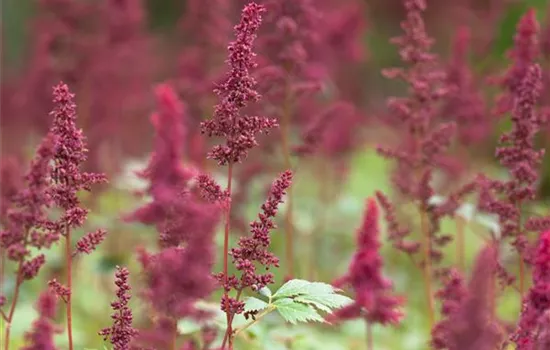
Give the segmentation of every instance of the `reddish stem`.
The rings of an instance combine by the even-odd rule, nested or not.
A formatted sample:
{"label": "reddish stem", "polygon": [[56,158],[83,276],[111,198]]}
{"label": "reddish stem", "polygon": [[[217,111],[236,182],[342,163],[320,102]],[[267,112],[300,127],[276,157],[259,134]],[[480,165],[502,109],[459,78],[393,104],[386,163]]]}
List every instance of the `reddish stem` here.
{"label": "reddish stem", "polygon": [[68,224],[66,225],[65,244],[65,254],[67,269],[67,287],[69,291],[68,295],[66,297],[66,310],[67,328],[68,338],[69,350],[73,350],[72,324],[72,309],[71,305],[72,293],[72,260],[71,237],[71,231]]}
{"label": "reddish stem", "polygon": [[13,319],[14,314],[19,295],[21,285],[23,281],[22,274],[22,267],[23,263],[22,259],[19,263],[16,282],[13,299],[12,300],[9,313],[7,316],[6,325],[4,349],[9,350],[10,337],[11,323]]}
{"label": "reddish stem", "polygon": [[421,209],[420,212],[421,228],[423,240],[424,265],[423,266],[424,288],[426,301],[428,309],[428,314],[429,326],[431,330],[434,325],[435,319],[434,302],[433,297],[431,275],[432,275],[431,248],[431,235],[429,225],[426,219],[426,215]]}
{"label": "reddish stem", "polygon": [[[224,246],[223,257],[223,263],[224,287],[224,292],[225,300],[227,300],[228,292],[225,288],[228,282],[228,267],[229,245],[230,220],[231,206],[231,202],[230,199],[227,203],[227,206],[225,216]],[[231,325],[232,317],[229,311],[226,312],[227,328],[222,345],[222,349],[225,349],[225,345],[228,339],[230,343],[230,350],[231,348],[231,339],[230,341],[232,330]],[[232,176],[233,174],[233,163],[230,162],[228,166],[228,173],[227,188],[228,198],[231,199]],[[230,310],[227,304],[226,306],[226,310]]]}

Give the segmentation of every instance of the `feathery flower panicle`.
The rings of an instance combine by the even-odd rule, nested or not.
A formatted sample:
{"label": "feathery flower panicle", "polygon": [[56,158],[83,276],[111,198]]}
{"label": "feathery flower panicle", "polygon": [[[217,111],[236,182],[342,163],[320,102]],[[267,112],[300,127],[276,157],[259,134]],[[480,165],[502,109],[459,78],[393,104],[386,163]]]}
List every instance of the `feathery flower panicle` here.
{"label": "feathery flower panicle", "polygon": [[379,211],[374,198],[368,198],[362,224],[357,233],[357,249],[346,275],[339,279],[334,284],[338,287],[348,285],[355,291],[355,302],[335,312],[331,317],[335,320],[346,320],[358,318],[362,318],[369,322],[383,324],[398,324],[404,315],[400,309],[404,302],[403,298],[391,295],[393,283],[382,275],[382,258],[379,252],[381,245],[379,241]]}
{"label": "feathery flower panicle", "polygon": [[[432,185],[432,178],[441,172],[450,176],[454,175],[455,169],[449,168],[449,157],[446,153],[456,132],[456,122],[441,123],[440,114],[441,108],[450,89],[445,80],[447,75],[440,67],[438,57],[430,51],[434,41],[426,32],[423,16],[426,6],[425,0],[405,0],[406,19],[400,24],[405,34],[390,41],[398,46],[401,59],[407,66],[406,68],[393,68],[383,70],[383,74],[390,79],[400,79],[408,85],[409,97],[389,98],[388,107],[402,141],[394,148],[378,147],[378,153],[384,157],[395,160],[396,164],[391,179],[398,193],[408,201],[416,203],[418,208],[424,212],[430,222],[423,229],[425,235],[430,237],[429,255],[423,258],[439,262],[442,256],[441,247],[449,242],[446,236],[438,235],[440,218],[444,215],[449,215],[453,212],[434,212],[435,206],[430,203],[430,199],[436,192]],[[399,234],[390,235],[395,247],[409,254],[415,253],[420,246],[417,242],[405,242],[406,232],[401,230]],[[385,210],[390,209],[389,200],[384,197],[382,203]],[[463,195],[468,193],[458,189]],[[455,194],[454,199],[461,199]],[[393,227],[396,223],[390,223]]]}
{"label": "feathery flower panicle", "polygon": [[48,292],[43,292],[39,297],[36,306],[39,316],[39,318],[33,322],[31,330],[25,334],[25,340],[27,345],[23,346],[20,350],[57,350],[54,341],[54,337],[57,333],[61,333],[61,329],[53,322],[56,314],[57,302],[55,295]]}
{"label": "feathery flower panicle", "polygon": [[64,210],[65,214],[57,224],[61,227],[74,227],[81,226],[87,215],[87,210],[80,207],[80,202],[76,194],[81,190],[90,191],[93,184],[107,182],[106,177],[102,174],[81,172],[80,168],[87,158],[88,151],[82,131],[76,127],[76,105],[73,100],[75,95],[70,92],[67,84],[61,83],[54,87],[53,92],[55,107],[51,114],[53,122],[50,132],[57,138],[54,151],[54,164],[52,174],[53,183],[50,194],[56,205]]}
{"label": "feathery flower panicle", "polygon": [[13,200],[15,196],[20,190],[22,186],[21,166],[16,158],[12,156],[4,156],[0,161],[0,181],[2,185],[0,188],[0,223],[5,224],[6,217],[9,205]]}
{"label": "feathery flower panicle", "polygon": [[549,58],[550,56],[550,6],[548,6],[546,10],[545,20],[545,24],[541,31],[540,38],[540,50],[542,54],[545,58]]}
{"label": "feathery flower panicle", "polygon": [[[283,173],[273,182],[267,199],[261,207],[262,211],[258,216],[257,220],[250,223],[250,236],[241,237],[238,242],[238,248],[232,248],[230,253],[234,265],[240,273],[240,277],[233,275],[226,277],[222,272],[216,276],[226,292],[233,290],[243,290],[247,288],[257,291],[265,286],[274,282],[272,273],[260,273],[256,270],[258,265],[265,267],[268,271],[270,267],[279,267],[279,259],[272,253],[268,251],[271,240],[269,232],[277,228],[273,220],[277,213],[279,204],[283,203],[283,198],[291,184],[293,175],[289,170]],[[244,302],[230,296],[226,293],[222,299],[221,307],[223,311],[233,314],[241,314],[244,310]]]}
{"label": "feathery flower panicle", "polygon": [[0,245],[6,253],[8,259],[21,264],[18,273],[18,283],[35,277],[45,262],[45,258],[42,253],[33,258],[29,256],[31,247],[39,249],[48,248],[59,239],[59,232],[49,230],[46,210],[54,203],[49,193],[51,189],[51,177],[53,169],[51,163],[53,159],[56,137],[52,134],[48,134],[43,140],[37,150],[29,169],[24,178],[24,182],[16,193],[12,194],[10,203],[6,203],[7,207],[3,228],[0,232]]}
{"label": "feathery flower panicle", "polygon": [[462,26],[456,31],[454,39],[451,60],[447,68],[446,75],[446,83],[452,87],[445,99],[444,105],[441,114],[444,119],[455,121],[457,125],[457,133],[458,139],[462,145],[467,146],[483,141],[488,135],[490,131],[489,119],[485,115],[485,106],[483,97],[476,88],[472,72],[468,63],[468,54],[471,38],[471,34],[468,27]]}
{"label": "feathery flower panicle", "polygon": [[147,191],[153,201],[138,209],[128,217],[128,220],[140,222],[147,225],[155,225],[160,235],[160,242],[162,246],[177,246],[193,235],[204,234],[209,236],[206,232],[211,232],[215,226],[218,211],[209,204],[198,201],[197,194],[192,191],[191,182],[196,173],[192,168],[184,167],[181,162],[183,153],[182,140],[185,134],[183,123],[185,117],[185,107],[169,85],[159,85],[156,92],[160,111],[152,115],[151,120],[156,131],[155,144],[155,149],[146,168],[140,175],[150,182]]}
{"label": "feathery flower panicle", "polygon": [[523,81],[531,65],[535,64],[540,52],[538,37],[540,28],[536,16],[535,10],[532,7],[519,21],[514,39],[514,47],[507,53],[512,61],[512,64],[502,77],[496,80],[504,91],[497,99],[495,113],[499,116],[504,114],[513,110],[514,106],[514,101],[522,88]]}
{"label": "feathery flower panicle", "polygon": [[226,141],[224,145],[216,145],[209,154],[210,158],[214,159],[221,165],[242,161],[247,155],[248,151],[257,145],[256,133],[267,133],[270,129],[278,126],[276,120],[257,116],[242,115],[240,111],[250,103],[258,101],[260,97],[259,93],[255,90],[257,84],[254,78],[250,75],[250,71],[257,66],[252,48],[257,32],[262,21],[262,15],[265,11],[264,7],[252,2],[243,9],[240,23],[235,28],[236,40],[229,44],[229,52],[228,63],[230,70],[223,82],[216,87],[215,92],[221,100],[215,108],[213,119],[201,123],[201,130],[209,136],[225,137]]}
{"label": "feathery flower panicle", "polygon": [[113,325],[100,331],[98,334],[102,336],[112,344],[114,350],[129,350],[131,341],[139,333],[132,327],[133,317],[132,312],[128,305],[131,298],[130,292],[131,288],[128,282],[129,272],[126,268],[117,266],[117,270],[115,274],[115,283],[117,287],[117,300],[111,303],[111,306],[114,312],[111,317],[113,320]]}
{"label": "feathery flower panicle", "polygon": [[190,129],[189,137],[186,141],[186,154],[193,164],[204,164],[204,157],[207,145],[200,133],[200,124],[212,111],[212,81],[219,81],[223,80],[224,60],[228,43],[231,38],[233,26],[230,19],[233,14],[234,2],[227,0],[191,0],[186,2],[185,11],[180,21],[179,26],[185,43],[179,54],[176,76],[176,88],[179,94],[186,100],[189,112],[189,117],[186,121],[186,127]]}
{"label": "feathery flower panicle", "polygon": [[92,253],[99,244],[104,240],[107,233],[105,230],[99,229],[95,231],[87,234],[78,240],[76,244],[76,250],[74,254],[79,253],[83,253],[88,254]]}
{"label": "feathery flower panicle", "polygon": [[165,316],[173,318],[190,317],[201,317],[204,313],[194,307],[196,302],[209,296],[215,288],[215,281],[210,274],[213,264],[213,253],[212,234],[206,234],[198,233],[188,239],[185,247],[168,247],[151,256],[148,266],[144,267],[146,279],[146,289],[142,295],[153,305],[155,310]]}
{"label": "feathery flower panicle", "polygon": [[433,332],[432,344],[435,349],[457,350],[468,349],[491,350],[501,344],[502,335],[496,322],[492,317],[490,307],[490,302],[495,296],[491,293],[497,264],[497,250],[492,246],[488,246],[479,253],[467,290],[463,285],[460,276],[456,274],[448,280],[447,284],[440,294],[443,301],[443,314],[445,318],[436,325]]}
{"label": "feathery flower panicle", "polygon": [[209,175],[202,174],[197,177],[198,184],[201,194],[201,196],[209,202],[218,202],[222,204],[222,205],[227,203],[227,201],[231,201],[228,190],[223,190],[219,184]]}
{"label": "feathery flower panicle", "polygon": [[532,350],[541,349],[537,346],[540,342],[549,325],[547,316],[550,309],[550,300],[548,296],[550,292],[550,230],[542,233],[539,239],[534,258],[533,285],[525,297],[524,297],[522,310],[519,322],[512,338],[518,350]]}
{"label": "feathery flower panicle", "polygon": [[520,89],[516,90],[514,111],[512,117],[513,126],[511,131],[501,136],[500,140],[501,146],[496,149],[496,156],[500,162],[508,171],[511,178],[506,181],[493,180],[480,176],[479,183],[481,189],[479,205],[482,210],[498,215],[503,237],[510,237],[514,239],[512,243],[520,253],[526,248],[527,242],[525,229],[538,223],[543,224],[541,220],[527,221],[528,225],[520,226],[519,218],[522,204],[535,200],[538,177],[537,169],[541,163],[545,150],[535,150],[534,138],[542,123],[541,118],[537,112],[535,106],[541,90],[541,68],[535,64],[528,69]]}
{"label": "feathery flower panicle", "polygon": [[[185,131],[183,125],[186,116],[183,104],[169,85],[160,85],[156,90],[160,110],[150,118],[156,131],[155,149],[145,170],[141,175],[150,182],[147,191],[153,200],[132,213],[128,219],[155,226],[159,234],[160,253],[153,254],[141,251],[141,261],[146,279],[146,288],[143,295],[163,317],[176,318],[198,315],[198,311],[193,307],[197,300],[207,298],[215,286],[210,272],[214,261],[214,234],[220,215],[219,206],[201,200],[199,190],[194,185],[195,171],[182,165],[181,160],[183,154],[182,141]],[[140,342],[149,337],[146,332],[140,338]]]}

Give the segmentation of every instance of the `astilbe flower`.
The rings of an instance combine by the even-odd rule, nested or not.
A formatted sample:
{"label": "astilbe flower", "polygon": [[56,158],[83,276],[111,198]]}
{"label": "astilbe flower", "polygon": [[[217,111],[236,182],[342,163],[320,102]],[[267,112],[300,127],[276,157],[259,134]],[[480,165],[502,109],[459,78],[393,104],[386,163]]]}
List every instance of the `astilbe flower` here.
{"label": "astilbe flower", "polygon": [[52,184],[48,193],[56,205],[64,211],[63,215],[58,221],[49,223],[50,229],[55,230],[67,237],[71,228],[82,226],[86,218],[88,211],[82,207],[77,195],[80,190],[91,191],[91,185],[107,182],[105,175],[80,171],[82,164],[86,161],[88,152],[82,130],[77,128],[76,121],[76,106],[73,100],[75,95],[70,92],[67,84],[61,83],[53,88],[55,108],[51,113],[53,123],[50,131],[56,140],[53,157],[54,163],[51,176]]}
{"label": "astilbe flower", "polygon": [[213,229],[204,233],[198,232],[187,240],[185,247],[168,247],[150,257],[149,266],[145,269],[146,283],[146,288],[142,295],[154,306],[152,307],[163,315],[174,318],[187,317],[202,317],[201,311],[195,308],[196,301],[206,298],[213,291],[215,284],[210,274],[213,264]]}
{"label": "astilbe flower", "polygon": [[226,293],[232,290],[240,292],[248,288],[256,291],[274,282],[272,273],[261,273],[257,271],[257,265],[262,266],[267,269],[271,267],[279,267],[279,260],[273,253],[268,250],[271,240],[269,232],[277,228],[273,220],[277,213],[279,204],[283,203],[283,198],[291,184],[293,175],[291,171],[285,171],[273,182],[267,199],[261,208],[262,212],[258,215],[258,219],[250,223],[250,229],[251,235],[242,237],[239,239],[237,248],[232,248],[230,253],[234,266],[240,273],[240,278],[234,275],[226,276],[222,273],[216,276],[226,292],[222,298],[221,307],[223,311],[232,315],[244,312],[244,302],[230,296]]}
{"label": "astilbe flower", "polygon": [[357,249],[346,275],[336,281],[334,285],[338,287],[349,285],[355,293],[354,302],[337,311],[329,317],[334,320],[345,320],[361,318],[370,323],[391,324],[398,324],[404,315],[400,309],[404,302],[403,298],[392,295],[392,282],[382,275],[382,258],[379,251],[381,246],[379,239],[379,211],[374,197],[367,200],[362,224],[357,233]]}
{"label": "astilbe flower", "polygon": [[206,144],[199,131],[201,122],[212,113],[212,81],[219,81],[223,80],[224,59],[226,54],[227,44],[230,40],[232,33],[231,15],[234,6],[231,1],[225,0],[204,1],[200,0],[186,1],[185,11],[179,24],[183,38],[184,44],[179,55],[175,81],[177,92],[188,102],[189,116],[186,121],[186,126],[191,131],[186,141],[186,152],[190,160],[195,164],[203,164]]}
{"label": "astilbe flower", "polygon": [[[78,94],[80,125],[87,131],[90,147],[94,152],[85,164],[86,170],[117,170],[117,159],[122,152],[134,154],[143,150],[146,123],[135,115],[143,115],[149,101],[144,98],[152,79],[152,70],[159,66],[152,62],[150,37],[145,30],[146,24],[142,2],[138,0],[107,0],[88,2],[73,0],[43,0],[38,2],[36,11],[30,25],[32,33],[31,38],[30,56],[21,75],[14,77],[15,86],[9,94],[11,108],[2,120],[2,135],[10,136],[9,148],[22,147],[31,133],[42,135],[49,129],[50,121],[42,112],[50,106],[50,94],[44,91],[44,86],[51,86],[61,80],[67,82]],[[131,122],[132,128],[122,127]],[[139,139],[134,135],[142,135]],[[108,148],[109,153],[103,151]]]}
{"label": "astilbe flower", "polygon": [[220,103],[215,108],[213,119],[201,123],[201,131],[209,136],[217,136],[226,138],[225,144],[215,146],[209,154],[210,158],[215,159],[220,165],[224,165],[242,161],[247,155],[249,150],[257,145],[256,133],[266,133],[272,128],[277,127],[277,122],[273,119],[257,116],[241,115],[241,110],[250,103],[257,101],[260,97],[255,88],[257,84],[255,79],[250,75],[250,71],[257,66],[252,48],[265,8],[262,6],[252,2],[243,9],[240,23],[235,28],[236,40],[229,44],[229,52],[228,63],[230,70],[224,81],[217,86],[215,91],[220,99]]}
{"label": "astilbe flower", "polygon": [[152,200],[132,213],[127,219],[155,227],[159,235],[160,252],[151,255],[143,250],[140,261],[143,267],[146,285],[142,295],[153,307],[159,315],[154,331],[142,330],[137,342],[157,345],[165,342],[167,338],[161,335],[165,333],[172,335],[175,330],[172,320],[186,316],[200,316],[200,312],[194,308],[196,301],[207,298],[214,288],[211,270],[214,260],[213,244],[214,232],[219,219],[219,207],[201,200],[199,191],[195,186],[193,180],[196,176],[196,171],[183,165],[181,161],[184,150],[182,144],[186,131],[183,124],[186,117],[185,108],[170,85],[162,84],[156,88],[159,112],[152,114],[151,121],[156,131],[155,148],[146,168],[140,175],[148,181],[149,185],[146,191]]}
{"label": "astilbe flower", "polygon": [[6,215],[9,208],[9,204],[13,201],[14,196],[18,193],[22,185],[21,165],[17,158],[12,156],[4,156],[0,161],[0,181],[2,185],[0,188],[0,223],[5,223]]}
{"label": "astilbe flower", "polygon": [[92,18],[94,38],[89,40],[90,54],[85,62],[88,66],[86,73],[78,83],[80,100],[79,105],[82,124],[87,132],[89,147],[95,151],[87,162],[87,169],[106,171],[111,177],[120,170],[120,160],[126,155],[140,155],[147,150],[149,144],[146,114],[150,106],[149,90],[159,66],[158,59],[153,57],[153,39],[147,30],[147,15],[144,3],[139,0],[102,0],[96,4],[96,10]]}
{"label": "astilbe flower", "polygon": [[462,26],[457,29],[455,34],[450,61],[447,68],[446,75],[446,83],[453,88],[445,98],[445,102],[441,114],[444,119],[455,121],[457,125],[457,132],[458,140],[462,146],[467,147],[485,140],[490,131],[490,121],[485,115],[485,106],[483,97],[477,89],[475,83],[471,69],[468,63],[468,50],[471,39],[471,33],[468,27]]}
{"label": "astilbe flower", "polygon": [[[158,112],[151,115],[151,121],[156,131],[154,151],[146,168],[139,175],[149,182],[146,192],[152,198],[151,202],[139,208],[129,216],[128,220],[140,222],[147,225],[154,225],[159,233],[160,245],[165,246],[176,246],[182,242],[188,237],[202,230],[204,222],[202,212],[208,210],[194,201],[190,189],[190,182],[195,175],[195,171],[189,167],[184,167],[181,161],[183,157],[183,147],[182,143],[186,133],[183,124],[185,117],[185,107],[169,84],[158,85],[155,91],[158,102]],[[183,226],[177,227],[175,222],[181,222]]]}
{"label": "astilbe flower", "polygon": [[57,306],[57,300],[54,294],[47,292],[43,292],[39,297],[36,304],[36,308],[40,317],[33,322],[31,330],[25,334],[25,340],[27,345],[21,347],[21,350],[57,350],[54,341],[54,337],[57,333],[61,333],[61,330],[54,322]]}
{"label": "astilbe flower", "polygon": [[127,268],[117,266],[117,270],[115,274],[115,283],[117,287],[117,300],[111,303],[111,306],[114,312],[111,317],[113,320],[113,325],[100,331],[98,335],[102,336],[112,344],[114,350],[129,350],[131,341],[137,334],[137,330],[132,327],[133,317],[132,312],[128,305],[131,298],[130,292],[131,288],[128,282],[129,272]]}
{"label": "astilbe flower", "polygon": [[[493,180],[480,176],[480,208],[484,211],[498,215],[502,236],[506,238],[514,238],[512,243],[521,254],[527,246],[525,227],[534,226],[535,222],[527,222],[523,228],[520,220],[521,206],[535,199],[536,193],[536,185],[538,178],[537,169],[541,162],[545,150],[535,150],[534,138],[541,125],[541,119],[535,108],[536,103],[541,89],[541,68],[537,65],[532,65],[526,73],[521,88],[516,90],[514,110],[512,116],[513,127],[511,131],[501,136],[500,140],[501,146],[496,149],[496,156],[509,173],[511,179],[503,181]],[[541,224],[540,220],[536,221]]]}
{"label": "astilbe flower", "polygon": [[511,338],[516,345],[518,350],[528,350],[543,349],[537,345],[541,343],[541,338],[549,327],[547,314],[550,309],[550,301],[548,297],[550,290],[550,230],[542,233],[539,238],[533,262],[534,266],[533,273],[533,285],[523,299],[523,303],[521,315],[518,323],[517,328]]}
{"label": "astilbe flower", "polygon": [[318,53],[330,75],[330,81],[336,89],[335,93],[339,99],[349,101],[358,106],[364,106],[366,90],[364,67],[368,56],[364,42],[367,26],[367,12],[365,3],[356,1],[326,0],[321,3],[323,18],[323,24],[320,29],[321,33],[322,52]]}
{"label": "astilbe flower", "polygon": [[539,30],[539,24],[536,18],[536,14],[534,9],[529,9],[525,15],[519,21],[514,39],[514,47],[508,52],[508,56],[512,59],[512,63],[504,75],[496,80],[504,91],[497,99],[496,103],[495,114],[499,116],[512,111],[514,107],[514,101],[519,92],[522,88],[523,81],[531,65],[535,63],[540,53],[538,38]]}
{"label": "astilbe flower", "polygon": [[36,154],[24,179],[24,186],[12,197],[7,210],[4,228],[0,233],[0,245],[7,255],[9,260],[19,263],[18,272],[18,285],[22,282],[23,276],[31,278],[36,275],[44,260],[44,255],[39,255],[33,259],[29,258],[30,252],[29,248],[34,247],[39,249],[48,248],[59,239],[59,232],[47,230],[48,219],[46,210],[54,203],[49,193],[51,189],[51,175],[53,170],[51,165],[54,155],[54,149],[56,137],[52,134],[48,134],[37,149]]}
{"label": "astilbe flower", "polygon": [[493,290],[497,261],[497,250],[492,246],[488,246],[479,252],[467,289],[463,284],[461,276],[455,271],[448,280],[446,285],[439,295],[443,301],[442,308],[443,319],[434,327],[432,335],[432,346],[436,349],[456,350],[465,349],[490,350],[500,345],[502,340],[502,334],[497,323],[493,318],[491,308],[491,302],[495,297]]}
{"label": "astilbe flower", "polygon": [[[394,38],[390,41],[398,46],[401,59],[409,67],[386,69],[382,71],[385,76],[393,79],[398,78],[406,83],[409,89],[409,96],[401,98],[389,98],[388,103],[391,119],[395,124],[402,141],[395,149],[378,146],[378,153],[397,162],[391,179],[395,188],[404,199],[415,203],[429,225],[423,225],[423,234],[429,237],[429,253],[425,252],[425,260],[440,261],[442,256],[441,247],[450,241],[446,235],[438,235],[440,218],[453,212],[435,211],[435,206],[429,202],[436,190],[432,185],[432,177],[442,171],[452,175],[455,169],[448,169],[449,158],[446,154],[456,130],[456,122],[441,122],[440,115],[441,106],[450,89],[445,80],[445,72],[440,68],[437,56],[429,51],[435,41],[426,32],[422,14],[426,7],[425,0],[404,0],[407,16],[401,25],[405,33],[403,36]],[[399,235],[393,235],[394,246],[410,254],[414,254],[420,248],[419,244],[401,242],[407,235],[407,231],[401,231]],[[448,195],[455,200],[459,200],[470,192],[460,187],[454,195]],[[390,208],[389,198],[383,198],[384,209]],[[379,193],[378,198],[386,197]],[[457,207],[448,205],[449,209]],[[472,187],[467,183],[466,188]]]}

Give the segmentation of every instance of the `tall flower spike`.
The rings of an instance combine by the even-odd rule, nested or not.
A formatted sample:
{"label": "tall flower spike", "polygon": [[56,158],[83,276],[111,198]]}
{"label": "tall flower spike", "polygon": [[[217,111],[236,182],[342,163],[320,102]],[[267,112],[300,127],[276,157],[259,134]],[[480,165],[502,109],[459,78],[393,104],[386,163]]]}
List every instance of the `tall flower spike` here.
{"label": "tall flower spike", "polygon": [[491,299],[495,297],[492,293],[497,264],[497,250],[492,246],[487,246],[478,255],[468,287],[465,289],[459,276],[450,279],[441,295],[444,299],[443,308],[444,319],[438,323],[434,329],[432,343],[436,349],[457,350],[467,349],[488,350],[497,348],[501,343],[502,335],[496,322],[492,317],[490,306]]}
{"label": "tall flower spike", "polygon": [[112,345],[114,350],[129,350],[132,339],[137,335],[137,331],[132,326],[133,317],[131,309],[127,306],[131,297],[130,290],[131,289],[128,283],[129,272],[126,268],[117,266],[117,270],[115,276],[115,283],[117,286],[117,300],[111,303],[114,314],[111,316],[113,320],[113,325],[100,331],[99,334],[109,340]]}
{"label": "tall flower spike", "polygon": [[102,174],[80,172],[81,165],[87,158],[87,150],[82,130],[76,127],[76,107],[73,95],[66,84],[61,83],[54,87],[54,101],[56,105],[51,114],[53,121],[51,132],[56,138],[56,142],[54,158],[55,163],[52,176],[54,184],[52,191],[52,197],[57,204],[66,211],[65,221],[69,224],[81,223],[85,218],[86,213],[84,209],[76,211],[80,204],[77,194],[79,190],[90,190],[93,184],[105,182],[107,178]]}
{"label": "tall flower spike", "polygon": [[512,337],[512,339],[516,345],[518,350],[530,350],[543,349],[535,346],[543,341],[542,337],[548,337],[544,334],[549,326],[549,321],[548,314],[550,311],[550,301],[548,297],[550,290],[550,231],[543,232],[539,239],[534,258],[533,285],[523,300],[523,306],[519,322],[517,328]]}
{"label": "tall flower spike", "polygon": [[346,275],[339,279],[334,284],[338,287],[348,285],[355,291],[355,302],[335,312],[330,318],[336,320],[346,320],[358,318],[362,318],[371,323],[390,324],[398,324],[404,315],[400,309],[404,302],[403,298],[391,295],[392,283],[382,275],[382,258],[379,252],[380,247],[378,222],[379,218],[379,210],[374,198],[369,198],[367,201],[362,225],[357,233],[357,249]]}
{"label": "tall flower spike", "polygon": [[40,317],[32,324],[32,328],[29,332],[25,334],[25,338],[27,345],[21,348],[21,350],[56,350],[59,348],[55,346],[54,340],[54,336],[62,331],[53,322],[56,313],[57,303],[56,297],[49,292],[45,292],[40,295],[36,304],[36,308]]}
{"label": "tall flower spike", "polygon": [[[238,247],[231,249],[231,254],[233,262],[236,268],[241,274],[240,279],[233,275],[226,279],[223,273],[217,276],[219,281],[223,283],[224,289],[228,292],[233,289],[238,290],[242,290],[249,288],[256,291],[273,282],[273,273],[268,273],[262,274],[257,272],[257,265],[261,265],[267,269],[279,266],[279,259],[272,253],[268,251],[271,240],[269,232],[277,227],[273,220],[277,213],[279,204],[283,203],[283,198],[291,184],[293,175],[291,171],[286,171],[280,175],[278,179],[273,182],[267,199],[261,207],[262,211],[258,216],[257,220],[250,223],[250,229],[251,235],[239,238]],[[222,310],[234,314],[240,314],[244,309],[244,303],[237,299],[231,297],[226,294],[222,300]]]}
{"label": "tall flower spike", "polygon": [[531,8],[519,21],[514,39],[514,46],[507,55],[513,60],[512,64],[503,77],[499,81],[505,92],[497,98],[495,114],[501,115],[514,109],[514,97],[518,94],[528,70],[531,65],[535,63],[540,53],[538,40],[539,30],[539,24],[536,18],[535,10]]}
{"label": "tall flower spike", "polygon": [[252,48],[257,32],[262,20],[261,14],[266,11],[264,7],[252,2],[243,9],[240,23],[235,28],[236,40],[229,45],[229,56],[227,60],[230,70],[223,82],[216,87],[215,91],[221,101],[215,108],[213,119],[201,123],[201,130],[209,136],[217,136],[226,138],[225,144],[215,146],[209,154],[210,158],[214,159],[221,165],[238,162],[244,159],[250,149],[257,145],[256,133],[266,133],[272,128],[278,126],[276,120],[257,116],[241,115],[241,110],[250,103],[259,100],[260,96],[256,89],[256,80],[250,75],[250,71],[256,67],[255,57]]}

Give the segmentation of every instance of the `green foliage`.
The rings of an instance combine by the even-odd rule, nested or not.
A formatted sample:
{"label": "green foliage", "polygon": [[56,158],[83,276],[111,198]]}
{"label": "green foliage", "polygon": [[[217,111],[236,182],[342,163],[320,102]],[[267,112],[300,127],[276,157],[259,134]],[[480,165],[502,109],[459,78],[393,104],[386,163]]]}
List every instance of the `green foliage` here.
{"label": "green foliage", "polygon": [[272,296],[273,304],[280,315],[288,322],[295,324],[299,322],[306,322],[310,321],[319,322],[324,322],[324,318],[318,313],[318,310],[328,313],[349,303],[351,299],[343,295],[337,294],[339,290],[328,284],[319,282],[310,282],[305,280],[295,279],[287,282]]}

